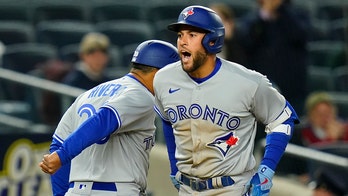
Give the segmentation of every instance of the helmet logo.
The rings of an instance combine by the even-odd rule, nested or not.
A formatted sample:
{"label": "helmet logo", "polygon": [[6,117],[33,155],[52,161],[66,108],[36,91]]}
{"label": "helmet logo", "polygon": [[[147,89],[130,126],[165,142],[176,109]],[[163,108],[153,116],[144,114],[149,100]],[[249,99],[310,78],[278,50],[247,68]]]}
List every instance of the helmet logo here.
{"label": "helmet logo", "polygon": [[133,55],[132,60],[132,62],[137,60],[137,58],[139,53],[140,52],[136,50]]}
{"label": "helmet logo", "polygon": [[193,15],[194,13],[193,8],[190,8],[192,9],[188,10],[185,12],[183,14],[184,19],[185,19],[189,16]]}

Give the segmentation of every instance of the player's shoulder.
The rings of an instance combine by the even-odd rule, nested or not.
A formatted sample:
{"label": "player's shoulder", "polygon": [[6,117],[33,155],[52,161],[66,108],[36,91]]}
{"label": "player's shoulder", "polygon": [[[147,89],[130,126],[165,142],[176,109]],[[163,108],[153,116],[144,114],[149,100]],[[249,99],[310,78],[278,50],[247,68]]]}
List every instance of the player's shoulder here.
{"label": "player's shoulder", "polygon": [[178,61],[167,65],[159,70],[156,74],[155,76],[155,80],[161,78],[168,78],[168,76],[174,77],[172,76],[176,74],[175,73],[181,72],[179,71],[181,70],[182,72],[181,63],[182,62]]}
{"label": "player's shoulder", "polygon": [[180,70],[181,66],[181,62],[179,61],[172,63],[167,65],[158,71],[157,73],[162,74],[178,70]]}
{"label": "player's shoulder", "polygon": [[222,68],[227,72],[230,72],[241,77],[243,77],[250,80],[257,81],[258,81],[265,77],[264,75],[254,70],[249,69],[246,67],[240,64],[223,59],[220,59],[222,64]]}

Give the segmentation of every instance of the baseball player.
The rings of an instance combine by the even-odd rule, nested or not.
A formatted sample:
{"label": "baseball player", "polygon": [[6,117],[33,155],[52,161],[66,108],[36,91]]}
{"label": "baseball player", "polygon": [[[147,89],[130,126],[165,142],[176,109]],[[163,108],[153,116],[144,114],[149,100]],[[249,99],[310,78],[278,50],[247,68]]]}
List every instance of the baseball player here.
{"label": "baseball player", "polygon": [[[163,120],[163,129],[166,141],[171,170],[170,176],[173,183],[179,191],[179,195],[234,195],[268,195],[272,186],[272,178],[278,163],[292,134],[294,123],[299,122],[295,111],[282,95],[275,89],[264,75],[248,69],[241,65],[219,58],[215,55],[221,51],[224,41],[224,27],[218,15],[211,9],[200,6],[189,6],[180,13],[177,22],[169,25],[168,29],[177,32],[177,46],[181,61],[168,65],[157,73],[154,80],[156,111]],[[257,167],[253,152],[257,121],[265,123],[267,134],[265,152],[261,163]]]}
{"label": "baseball player", "polygon": [[[132,67],[129,73],[123,77],[99,85],[80,95],[64,114],[55,131],[50,149],[51,154],[45,156],[40,164],[41,170],[52,175],[52,185],[54,195],[96,195],[100,196],[123,195],[145,195],[147,174],[149,166],[149,154],[154,144],[155,120],[153,88],[153,78],[156,72],[167,64],[178,61],[179,57],[176,49],[173,45],[163,41],[155,40],[150,40],[142,43],[136,48],[132,60]],[[67,166],[71,161],[69,184],[65,183],[69,170]],[[63,165],[63,170],[53,174]]]}

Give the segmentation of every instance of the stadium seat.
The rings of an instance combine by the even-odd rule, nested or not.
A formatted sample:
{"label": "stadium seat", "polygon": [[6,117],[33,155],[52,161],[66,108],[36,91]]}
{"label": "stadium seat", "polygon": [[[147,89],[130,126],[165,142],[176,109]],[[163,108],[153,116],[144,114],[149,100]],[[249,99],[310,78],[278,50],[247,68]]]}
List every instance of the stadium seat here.
{"label": "stadium seat", "polygon": [[310,35],[309,38],[310,42],[315,41],[331,40],[330,39],[330,23],[328,22],[323,21],[319,20],[312,20],[311,23]]}
{"label": "stadium seat", "polygon": [[330,27],[328,33],[330,35],[328,35],[331,40],[338,41],[342,41],[342,42],[347,39],[348,39],[348,16],[347,19],[341,19],[333,21],[330,23]]}
{"label": "stadium seat", "polygon": [[130,68],[129,66],[126,66],[122,63],[124,62],[123,57],[123,52],[121,48],[115,45],[114,45],[110,47],[109,53],[110,59],[107,67],[106,68],[106,74],[111,78],[118,78],[123,76],[129,72]]}
{"label": "stadium seat", "polygon": [[62,20],[83,21],[87,21],[87,12],[85,6],[84,8],[84,3],[83,3],[79,1],[45,1],[43,2],[37,3],[33,5],[33,23],[36,24],[42,21]]}
{"label": "stadium seat", "polygon": [[324,40],[319,40],[317,41],[312,41],[308,43],[309,60],[309,64],[311,65],[332,68],[346,64],[346,61],[344,53],[344,43],[340,41]]}
{"label": "stadium seat", "polygon": [[89,21],[96,23],[105,21],[114,20],[144,20],[146,7],[142,4],[137,4],[125,2],[107,2],[99,1],[91,4],[90,9],[90,17]]}
{"label": "stadium seat", "polygon": [[7,46],[5,52],[3,56],[3,66],[1,67],[24,73],[26,73],[31,70],[35,69],[38,63],[42,63],[50,59],[57,57],[57,50],[54,46],[46,44],[32,43],[23,43],[21,44],[15,44]]}
{"label": "stadium seat", "polygon": [[4,21],[0,22],[0,41],[7,45],[19,43],[32,42],[34,42],[35,35],[33,26],[30,24],[25,22],[17,21]]}
{"label": "stadium seat", "polygon": [[327,21],[333,21],[338,19],[342,19],[345,17],[344,14],[345,8],[346,8],[348,4],[346,1],[340,0],[328,0],[330,1],[324,0],[317,0],[316,6],[315,9],[315,17],[320,20]]}
{"label": "stadium seat", "polygon": [[152,22],[160,20],[165,20],[170,19],[176,21],[181,11],[190,4],[181,2],[174,1],[168,2],[165,2],[153,4],[148,7],[146,15],[148,21]]}
{"label": "stadium seat", "polygon": [[172,23],[177,21],[172,19],[167,19],[165,20],[161,20],[154,22],[154,27],[155,35],[156,39],[158,39],[170,42],[171,43],[174,45],[176,45],[177,39],[177,33],[174,32],[167,29],[167,26]]}
{"label": "stadium seat", "polygon": [[118,67],[123,67],[123,56],[121,48],[115,45],[112,45],[109,50],[109,62],[107,68],[114,69],[118,70]]}
{"label": "stadium seat", "polygon": [[291,0],[291,2],[295,8],[302,10],[306,12],[310,18],[314,19],[315,18],[315,14],[316,10],[317,0],[308,0],[304,1],[302,0]]}
{"label": "stadium seat", "polygon": [[326,67],[310,66],[309,66],[307,70],[307,84],[308,92],[319,91],[331,91],[334,89],[333,86],[333,80],[332,76],[331,69]]}
{"label": "stadium seat", "polygon": [[348,94],[348,65],[343,65],[345,66],[336,67],[338,68],[333,69],[332,73],[333,77],[334,86],[334,90],[337,91],[347,92]]}
{"label": "stadium seat", "polygon": [[79,53],[78,55],[79,47],[79,43],[75,43],[77,44],[71,44],[63,46],[59,49],[59,57],[62,61],[73,64],[73,63],[77,63],[75,62],[79,61]]}
{"label": "stadium seat", "polygon": [[59,48],[66,45],[79,43],[84,35],[95,30],[93,25],[89,23],[74,21],[42,21],[37,25],[36,32],[37,41],[40,43],[46,43],[51,44]]}
{"label": "stadium seat", "polygon": [[131,44],[127,45],[121,48],[123,57],[123,62],[122,64],[124,68],[128,69],[132,59],[134,52],[138,45],[139,44]]}
{"label": "stadium seat", "polygon": [[107,35],[110,39],[112,44],[117,46],[122,47],[126,45],[136,43],[138,44],[146,40],[151,39],[154,37],[153,27],[148,23],[144,21],[124,20],[112,20],[114,21],[109,21],[101,22],[96,24],[96,30]]}
{"label": "stadium seat", "polygon": [[31,23],[32,19],[31,14],[31,10],[26,1],[20,1],[22,2],[14,1],[8,1],[6,2],[0,2],[0,21],[16,21],[27,22]]}
{"label": "stadium seat", "polygon": [[[49,60],[57,57],[57,49],[51,45],[34,43],[23,43],[21,44],[15,44],[7,46],[6,50],[2,58],[3,62],[2,67],[8,69],[19,72],[23,73],[27,73],[37,68],[41,64],[43,64]],[[21,100],[25,99],[25,91],[26,91],[25,87],[12,82],[2,82],[4,93],[6,95],[6,99],[13,100]]]}

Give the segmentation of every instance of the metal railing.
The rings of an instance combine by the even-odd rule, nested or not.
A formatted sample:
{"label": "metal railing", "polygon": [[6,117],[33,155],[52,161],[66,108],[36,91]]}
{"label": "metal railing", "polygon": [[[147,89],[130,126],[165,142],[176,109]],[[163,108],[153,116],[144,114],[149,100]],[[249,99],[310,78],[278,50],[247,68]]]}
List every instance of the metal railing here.
{"label": "metal railing", "polygon": [[[329,153],[318,150],[289,143],[286,148],[285,153],[285,154],[309,160],[326,164],[337,166],[344,168],[348,170],[348,158]],[[263,150],[265,146],[265,139],[261,139],[263,140],[260,140],[256,147],[255,152],[256,157],[258,161],[260,161],[262,157],[263,153]]]}
{"label": "metal railing", "polygon": [[64,98],[63,104],[68,103],[64,101],[66,101],[70,104],[72,99],[74,99],[79,95],[85,91],[86,90],[59,83],[40,78],[26,74],[19,73],[8,69],[0,68],[0,79],[3,79],[17,83],[27,86],[36,88],[42,90],[53,92],[60,95]]}
{"label": "metal railing", "polygon": [[[65,111],[71,104],[74,99],[86,90],[55,82],[44,79],[26,74],[21,73],[7,69],[1,68],[0,66],[0,80],[10,81],[16,83],[35,89],[40,89],[38,90],[53,92],[61,97],[61,111]],[[20,118],[5,114],[0,114],[0,123],[7,125],[11,127],[21,128],[27,128],[34,125],[30,120]]]}

